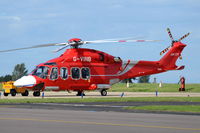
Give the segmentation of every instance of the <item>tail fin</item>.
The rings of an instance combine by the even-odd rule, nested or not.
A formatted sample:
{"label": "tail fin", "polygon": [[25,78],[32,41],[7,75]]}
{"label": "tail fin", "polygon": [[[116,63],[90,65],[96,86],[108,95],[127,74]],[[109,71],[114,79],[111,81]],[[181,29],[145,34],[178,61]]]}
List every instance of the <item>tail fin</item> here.
{"label": "tail fin", "polygon": [[171,48],[159,61],[159,65],[161,66],[166,70],[180,70],[184,68],[184,66],[178,67],[177,68],[176,63],[177,59],[181,56],[182,49],[183,50],[186,45],[180,42],[174,42],[172,47]]}

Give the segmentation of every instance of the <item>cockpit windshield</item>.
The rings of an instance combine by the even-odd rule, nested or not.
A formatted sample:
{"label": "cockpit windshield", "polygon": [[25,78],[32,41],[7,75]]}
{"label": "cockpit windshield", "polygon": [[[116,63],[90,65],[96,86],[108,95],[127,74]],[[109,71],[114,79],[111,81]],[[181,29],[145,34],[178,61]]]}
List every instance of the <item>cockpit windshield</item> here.
{"label": "cockpit windshield", "polygon": [[43,79],[46,79],[48,75],[49,67],[45,66],[41,66],[37,67],[33,72],[32,75],[34,75]]}

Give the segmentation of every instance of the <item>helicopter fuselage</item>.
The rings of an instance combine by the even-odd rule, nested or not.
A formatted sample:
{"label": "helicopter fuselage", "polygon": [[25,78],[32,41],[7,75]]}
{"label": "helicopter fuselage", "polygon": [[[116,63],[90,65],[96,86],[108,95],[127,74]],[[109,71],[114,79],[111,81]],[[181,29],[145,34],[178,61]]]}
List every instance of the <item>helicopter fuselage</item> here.
{"label": "helicopter fuselage", "polygon": [[[76,91],[80,94],[85,90],[97,90],[104,91],[110,88],[114,84],[119,82],[124,79],[134,78],[135,77],[154,74],[164,72],[170,70],[180,70],[184,68],[184,66],[178,67],[175,65],[176,61],[181,55],[182,50],[186,45],[180,42],[175,42],[172,48],[158,61],[133,61],[129,60],[124,62],[120,57],[115,57],[106,53],[99,51],[91,49],[81,48],[76,48],[68,49],[59,57],[38,65],[34,71],[29,75],[23,77],[15,82],[15,86],[24,86],[35,91],[53,90],[56,91],[64,90],[71,91]],[[24,80],[29,78],[28,83]],[[106,95],[103,92],[102,95]]]}

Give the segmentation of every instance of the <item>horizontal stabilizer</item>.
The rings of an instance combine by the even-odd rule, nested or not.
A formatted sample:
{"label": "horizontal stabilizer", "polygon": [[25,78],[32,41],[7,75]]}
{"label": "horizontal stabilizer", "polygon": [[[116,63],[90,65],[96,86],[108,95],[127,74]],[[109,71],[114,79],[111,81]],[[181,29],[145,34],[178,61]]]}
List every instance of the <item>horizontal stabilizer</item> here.
{"label": "horizontal stabilizer", "polygon": [[186,67],[183,65],[181,66],[179,66],[175,69],[178,70],[182,70]]}

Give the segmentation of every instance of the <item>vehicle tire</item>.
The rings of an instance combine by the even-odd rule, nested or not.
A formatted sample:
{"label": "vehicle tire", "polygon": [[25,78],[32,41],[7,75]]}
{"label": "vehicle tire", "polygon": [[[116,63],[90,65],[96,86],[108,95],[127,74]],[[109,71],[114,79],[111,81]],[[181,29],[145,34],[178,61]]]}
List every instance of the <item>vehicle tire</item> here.
{"label": "vehicle tire", "polygon": [[20,94],[23,96],[28,96],[29,94],[28,90],[25,90],[25,92]]}
{"label": "vehicle tire", "polygon": [[106,89],[102,89],[104,90],[101,90],[101,96],[107,96],[107,92]]}
{"label": "vehicle tire", "polygon": [[15,89],[11,89],[10,93],[11,95],[12,96],[16,96],[16,90]]}
{"label": "vehicle tire", "polygon": [[34,93],[33,91],[33,96],[38,97],[40,96],[40,91],[35,91]]}
{"label": "vehicle tire", "polygon": [[4,96],[6,96],[7,97],[9,93],[5,93],[4,91]]}

